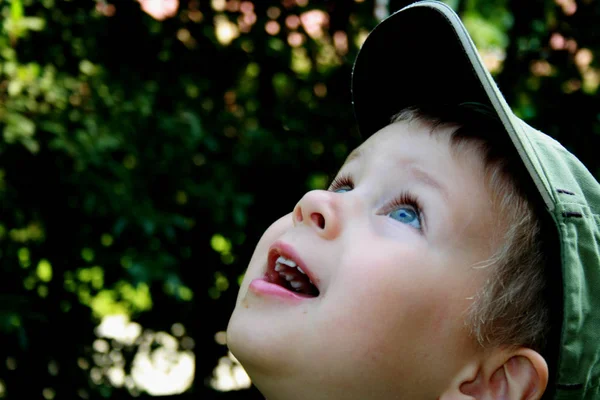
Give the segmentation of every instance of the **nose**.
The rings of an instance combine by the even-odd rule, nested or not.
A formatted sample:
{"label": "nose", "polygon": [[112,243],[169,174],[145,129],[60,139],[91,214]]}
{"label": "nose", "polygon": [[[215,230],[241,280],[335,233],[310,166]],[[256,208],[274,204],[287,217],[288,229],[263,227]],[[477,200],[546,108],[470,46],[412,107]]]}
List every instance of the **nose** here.
{"label": "nose", "polygon": [[293,211],[293,218],[294,226],[304,223],[316,231],[321,237],[331,240],[338,236],[341,230],[341,217],[340,219],[341,207],[339,194],[327,191],[319,190],[314,190],[305,194],[295,207]]}

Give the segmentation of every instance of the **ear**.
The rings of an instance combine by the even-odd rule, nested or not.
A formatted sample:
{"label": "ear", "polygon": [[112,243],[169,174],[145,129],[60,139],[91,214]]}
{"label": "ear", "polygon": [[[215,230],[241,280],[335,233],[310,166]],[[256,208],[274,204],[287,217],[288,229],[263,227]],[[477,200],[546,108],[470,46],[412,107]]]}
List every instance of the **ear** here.
{"label": "ear", "polygon": [[468,366],[459,373],[451,386],[440,398],[440,400],[498,400],[502,399],[521,400],[539,400],[545,391],[548,381],[548,367],[543,357],[535,351],[527,348],[519,348],[514,350],[498,349],[494,350],[478,362]]}

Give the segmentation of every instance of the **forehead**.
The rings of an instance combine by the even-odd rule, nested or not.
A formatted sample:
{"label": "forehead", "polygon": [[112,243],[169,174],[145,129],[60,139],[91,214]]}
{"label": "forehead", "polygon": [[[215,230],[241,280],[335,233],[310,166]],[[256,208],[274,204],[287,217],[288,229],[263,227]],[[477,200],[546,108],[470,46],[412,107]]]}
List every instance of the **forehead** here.
{"label": "forehead", "polygon": [[451,138],[456,127],[448,126],[438,126],[433,131],[430,125],[417,121],[400,121],[388,125],[370,137],[347,156],[344,166],[351,165],[353,169],[358,168],[362,170],[373,169],[402,178],[405,172],[410,173],[411,177],[445,192],[447,186],[465,185],[469,186],[469,190],[476,193],[483,191],[487,192],[485,164],[483,151],[474,141],[458,145]]}
{"label": "forehead", "polygon": [[[368,159],[379,159],[386,157],[402,156],[404,158],[410,158],[414,161],[424,160],[441,153],[457,153],[461,150],[471,152],[477,146],[456,146],[452,141],[452,137],[455,127],[449,126],[440,126],[433,129],[427,122],[413,121],[402,121],[392,123],[369,137],[359,146],[350,153],[345,162],[347,164],[357,160],[364,162]],[[473,152],[480,156],[478,151]]]}

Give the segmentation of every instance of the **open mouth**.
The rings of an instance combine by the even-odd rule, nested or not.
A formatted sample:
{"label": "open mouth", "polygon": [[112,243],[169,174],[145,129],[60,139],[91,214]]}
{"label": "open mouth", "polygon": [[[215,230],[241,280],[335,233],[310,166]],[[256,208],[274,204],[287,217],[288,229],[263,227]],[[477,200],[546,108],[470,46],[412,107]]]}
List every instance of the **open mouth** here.
{"label": "open mouth", "polygon": [[280,254],[276,251],[272,251],[269,255],[269,261],[265,280],[269,282],[277,285],[297,294],[307,297],[316,297],[320,294],[318,289],[311,279],[310,275],[299,266],[295,261]]}

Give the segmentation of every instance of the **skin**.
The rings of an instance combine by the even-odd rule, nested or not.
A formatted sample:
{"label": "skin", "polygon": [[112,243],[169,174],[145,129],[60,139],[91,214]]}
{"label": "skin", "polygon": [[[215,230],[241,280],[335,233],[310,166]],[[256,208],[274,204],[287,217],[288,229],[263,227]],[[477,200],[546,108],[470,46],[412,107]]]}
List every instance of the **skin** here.
{"label": "skin", "polygon": [[[490,271],[473,267],[491,256],[498,243],[494,239],[494,216],[490,209],[490,195],[485,188],[481,156],[475,148],[451,148],[449,128],[440,128],[432,135],[429,127],[419,123],[397,122],[384,128],[372,136],[351,154],[338,175],[351,176],[354,185],[307,192],[291,212],[269,227],[258,244],[248,267],[228,329],[228,346],[244,366],[254,383],[268,399],[425,399],[446,398],[450,389],[460,393],[465,382],[471,382],[470,391],[483,390],[478,383],[491,378],[497,368],[483,363],[488,356],[470,337],[464,322],[467,309]],[[316,279],[320,292],[319,297],[295,302],[258,294],[248,288],[251,282],[266,275],[268,249],[277,240],[293,248]],[[420,219],[408,217],[401,212],[416,211],[412,205],[392,204],[402,191],[416,196],[421,204]],[[494,353],[499,367],[514,354]]]}

